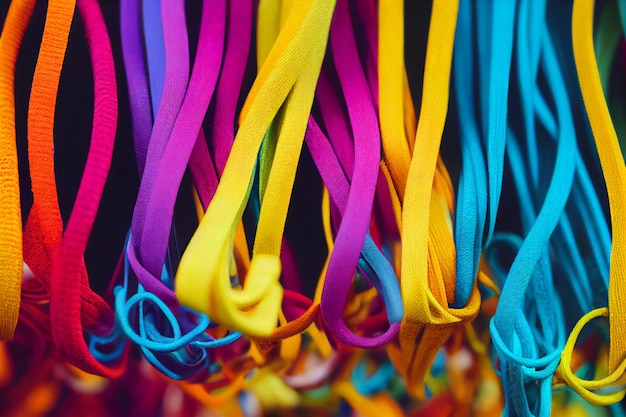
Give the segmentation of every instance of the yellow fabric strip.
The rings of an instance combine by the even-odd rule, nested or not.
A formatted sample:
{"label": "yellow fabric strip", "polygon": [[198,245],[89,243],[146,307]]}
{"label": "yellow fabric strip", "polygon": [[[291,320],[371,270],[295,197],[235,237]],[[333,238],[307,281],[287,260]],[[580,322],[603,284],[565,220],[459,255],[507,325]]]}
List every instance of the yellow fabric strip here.
{"label": "yellow fabric strip", "polygon": [[[288,16],[286,1],[266,1],[260,2],[257,23],[257,62],[259,70],[262,67],[274,44],[275,43],[281,28],[285,23]],[[278,134],[275,120],[270,126],[263,140],[259,156],[259,199],[263,199],[274,156]]]}
{"label": "yellow fabric strip", "polygon": [[[405,132],[404,114],[408,84],[404,82],[406,78],[404,60],[404,0],[380,0],[379,5],[378,73],[379,77],[379,115],[384,159],[387,166],[393,182],[393,187],[402,203],[404,196],[408,172],[411,159],[408,141]],[[411,102],[408,110],[413,111]]]}
{"label": "yellow fabric strip", "polygon": [[557,375],[585,400],[595,405],[602,406],[607,406],[621,401],[626,395],[626,388],[622,387],[617,388],[602,394],[593,392],[602,388],[620,384],[620,380],[626,371],[626,362],[621,362],[615,370],[611,372],[608,376],[594,380],[585,380],[578,377],[572,370],[572,366],[575,344],[584,326],[592,320],[601,317],[610,317],[609,309],[605,308],[601,308],[592,311],[586,314],[581,318],[572,331],[564,348],[561,357],[561,361],[557,371]]}
{"label": "yellow fabric strip", "polygon": [[[229,260],[232,255],[233,239],[236,224],[240,219],[248,197],[257,155],[263,138],[274,118],[299,79],[317,78],[323,55],[334,5],[334,1],[308,0],[295,3],[251,89],[240,117],[241,122],[227,163],[215,195],[181,260],[176,279],[176,292],[182,303],[207,314],[214,320],[248,336],[269,336],[276,327],[282,296],[282,288],[279,283],[280,261],[277,254],[255,253],[242,288],[232,288],[229,273]],[[310,83],[305,88],[315,89],[315,83]],[[297,114],[302,114],[304,109],[299,109]],[[305,112],[308,119],[309,105]]]}
{"label": "yellow fabric strip", "polygon": [[[327,37],[322,35],[315,44],[315,48],[307,65],[308,70],[302,72],[293,89],[279,113],[275,126],[278,138],[266,186],[267,192],[263,196],[254,247],[254,253],[279,255],[287,213],[305,133],[318,79],[326,49]],[[322,26],[318,28],[321,34],[328,33],[330,22],[329,18],[327,27]]]}
{"label": "yellow fabric strip", "polygon": [[280,2],[275,0],[261,0],[259,3],[257,17],[257,62],[259,70],[263,66],[278,36],[280,24]]}
{"label": "yellow fabric strip", "polygon": [[[592,391],[610,385],[624,384],[626,380],[624,373],[626,369],[626,294],[624,287],[626,276],[626,213],[624,209],[626,201],[626,169],[615,129],[612,122],[601,84],[593,41],[594,0],[575,0],[572,17],[572,32],[574,56],[582,94],[599,155],[608,193],[612,228],[612,245],[610,263],[608,309],[597,309],[583,316],[570,335],[563,352],[558,374],[567,382],[569,386],[589,402],[600,405],[607,405],[621,400],[626,393],[624,389],[602,395]],[[609,377],[594,381],[585,381],[573,374],[571,367],[572,353],[578,336],[584,325],[594,318],[600,316],[609,316],[610,326]]]}
{"label": "yellow fabric strip", "polygon": [[403,73],[403,85],[404,107],[404,114],[405,134],[408,140],[410,154],[412,154],[414,146],[417,123],[415,109],[412,95],[411,94],[410,86],[408,80],[408,76],[405,67]]}
{"label": "yellow fabric strip", "polygon": [[444,324],[458,321],[451,315],[433,297],[426,279],[428,275],[428,250],[429,208],[439,149],[448,107],[449,83],[458,1],[436,0],[433,4],[431,23],[429,31],[424,77],[423,102],[416,135],[416,147],[410,165],[403,209],[403,239],[401,288],[405,302],[405,322]]}
{"label": "yellow fabric strip", "polygon": [[390,351],[391,358],[407,380],[407,390],[417,397],[425,397],[423,382],[438,351],[453,332],[456,326],[470,320],[478,311],[480,304],[480,296],[475,288],[466,307],[459,309],[450,308],[448,304],[453,301],[455,281],[455,254],[450,215],[453,203],[451,182],[444,165],[438,157],[448,106],[450,73],[458,7],[458,1],[434,0],[426,54],[421,112],[418,121],[413,154],[409,168],[402,213],[402,226],[401,287],[405,310],[405,317],[402,322],[399,335],[400,352]]}

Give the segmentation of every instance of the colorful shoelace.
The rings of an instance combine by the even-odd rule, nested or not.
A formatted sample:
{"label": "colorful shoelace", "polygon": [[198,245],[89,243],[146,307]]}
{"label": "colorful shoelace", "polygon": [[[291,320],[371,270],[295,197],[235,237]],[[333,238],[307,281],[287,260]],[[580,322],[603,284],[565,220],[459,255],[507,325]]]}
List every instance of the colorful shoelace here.
{"label": "colorful shoelace", "polygon": [[[0,410],[8,415],[187,416],[216,415],[463,416],[626,415],[626,318],[623,300],[625,141],[626,0],[504,0],[500,1],[302,0],[118,0],[12,0],[1,10],[0,72]],[[61,113],[74,86],[62,77],[79,72],[94,90],[87,92],[91,134],[78,139],[88,145],[83,156],[71,150]],[[114,229],[125,241],[98,242],[119,256],[112,275],[95,245],[97,227]],[[62,179],[59,154],[70,154],[80,173],[75,190]],[[119,190],[130,183],[138,185],[130,197]],[[133,179],[116,171],[120,165],[132,168]],[[134,207],[127,218],[117,207]]]}

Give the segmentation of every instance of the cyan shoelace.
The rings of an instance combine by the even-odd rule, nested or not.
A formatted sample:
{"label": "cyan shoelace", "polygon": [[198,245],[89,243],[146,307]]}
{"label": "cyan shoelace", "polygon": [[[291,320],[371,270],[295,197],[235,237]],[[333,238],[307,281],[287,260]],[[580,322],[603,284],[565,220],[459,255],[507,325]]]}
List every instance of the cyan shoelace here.
{"label": "cyan shoelace", "polygon": [[[114,7],[98,0],[49,0],[42,10],[34,0],[11,0],[0,38],[0,234],[5,246],[0,253],[0,375],[0,408],[10,415],[81,415],[91,410],[99,415],[199,415],[206,408],[227,415],[256,416],[270,409],[278,415],[297,415],[304,410],[335,415],[504,415],[509,416],[624,415],[622,335],[620,264],[619,191],[625,136],[626,0],[500,0],[436,0],[426,3],[397,0],[202,0],[119,0]],[[71,64],[78,37],[85,37],[94,95],[90,147],[70,212],[60,211],[55,150],[66,145],[56,131],[63,66]],[[108,173],[118,157],[113,146],[133,147],[138,185],[131,219],[119,219],[126,235],[116,270],[99,295],[90,279],[89,242],[105,188],[127,180]],[[37,58],[27,104],[21,104],[19,88],[27,54]],[[34,32],[41,40],[35,52],[23,47]],[[43,36],[30,14],[46,16]],[[117,122],[125,108],[130,109],[130,127]],[[583,29],[581,10],[595,10]],[[296,224],[304,212],[310,225]]]}

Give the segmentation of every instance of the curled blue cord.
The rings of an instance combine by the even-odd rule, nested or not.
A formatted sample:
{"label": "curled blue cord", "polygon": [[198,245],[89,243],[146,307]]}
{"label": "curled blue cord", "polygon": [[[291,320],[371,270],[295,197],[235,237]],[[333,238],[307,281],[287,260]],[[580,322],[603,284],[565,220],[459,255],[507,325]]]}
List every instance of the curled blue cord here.
{"label": "curled blue cord", "polygon": [[[525,156],[513,131],[509,129],[509,139],[507,143],[507,154],[521,207],[522,227],[526,235],[525,239],[509,240],[508,244],[515,247],[517,254],[506,277],[496,313],[490,324],[493,342],[499,357],[502,369],[502,379],[506,381],[506,411],[523,416],[549,416],[551,407],[551,386],[552,376],[558,365],[566,333],[563,311],[552,278],[552,267],[548,243],[553,236],[564,211],[575,177],[577,148],[573,121],[564,81],[550,34],[544,25],[541,38],[541,64],[555,102],[559,103],[556,110],[558,123],[556,158],[549,186],[542,205],[538,206],[537,198],[529,199],[531,195],[537,196],[542,191],[529,189],[531,182],[525,176]],[[532,58],[529,51],[521,51],[518,57],[521,65],[527,65]],[[536,140],[526,144],[530,147],[538,145]],[[521,7],[530,7],[529,2],[523,2]],[[580,288],[574,288],[575,292],[580,292]]]}
{"label": "curled blue cord", "polygon": [[[138,346],[147,360],[163,374],[173,379],[182,380],[194,379],[217,370],[211,360],[210,350],[232,343],[241,337],[240,333],[234,332],[216,340],[206,332],[212,325],[208,317],[181,305],[174,313],[158,296],[145,290],[139,283],[134,294],[129,294],[130,270],[127,252],[124,253],[124,284],[114,289],[116,320],[118,331]],[[130,231],[125,245],[128,251],[130,243]],[[163,271],[169,281],[167,268]],[[97,342],[93,341],[93,346],[97,347]],[[100,352],[100,357],[107,357]]]}

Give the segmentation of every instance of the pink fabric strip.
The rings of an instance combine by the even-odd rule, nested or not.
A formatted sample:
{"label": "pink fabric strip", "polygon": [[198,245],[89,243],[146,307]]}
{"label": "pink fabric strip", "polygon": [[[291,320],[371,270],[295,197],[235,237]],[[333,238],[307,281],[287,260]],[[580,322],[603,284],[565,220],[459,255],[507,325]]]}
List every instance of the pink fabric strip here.
{"label": "pink fabric strip", "polygon": [[397,332],[399,324],[394,322],[383,334],[370,338],[355,335],[347,326],[342,318],[343,310],[370,222],[372,206],[378,175],[380,156],[380,132],[378,126],[376,112],[364,73],[360,65],[353,31],[348,2],[344,0],[338,0],[330,34],[330,45],[338,76],[344,95],[354,137],[354,166],[351,185],[345,212],[337,233],[334,250],[331,255],[321,301],[321,312],[327,325],[338,339],[347,344],[367,348],[374,348],[382,346],[391,340]]}
{"label": "pink fabric strip", "polygon": [[[81,292],[89,291],[89,282],[82,272],[84,264],[82,260],[107,178],[111,162],[117,126],[118,109],[116,75],[110,41],[104,19],[100,10],[97,0],[78,0],[78,7],[84,22],[91,56],[94,75],[95,102],[91,144],[83,175],[71,216],[53,260],[52,271],[50,313],[53,339],[62,356],[71,363],[86,371],[112,378],[119,376],[124,368],[124,361],[111,368],[102,365],[92,357],[85,342],[81,320]],[[109,324],[112,317],[108,317]]]}
{"label": "pink fabric strip", "polygon": [[253,21],[253,5],[251,0],[241,0],[235,5],[230,3],[228,9],[228,28],[222,69],[213,100],[213,112],[209,114],[211,122],[208,139],[211,147],[208,147],[202,131],[197,142],[190,158],[190,170],[205,210],[215,193],[219,175],[223,170],[231,148],[235,135],[237,104],[241,92],[244,74],[250,50]]}
{"label": "pink fabric strip", "polygon": [[237,107],[241,91],[251,45],[253,22],[253,2],[249,0],[241,0],[235,3],[231,1],[229,9],[229,28],[227,42],[227,47],[224,58],[224,65],[215,94],[215,111],[211,126],[210,144],[214,154],[216,167],[219,174],[223,172],[235,135]]}

